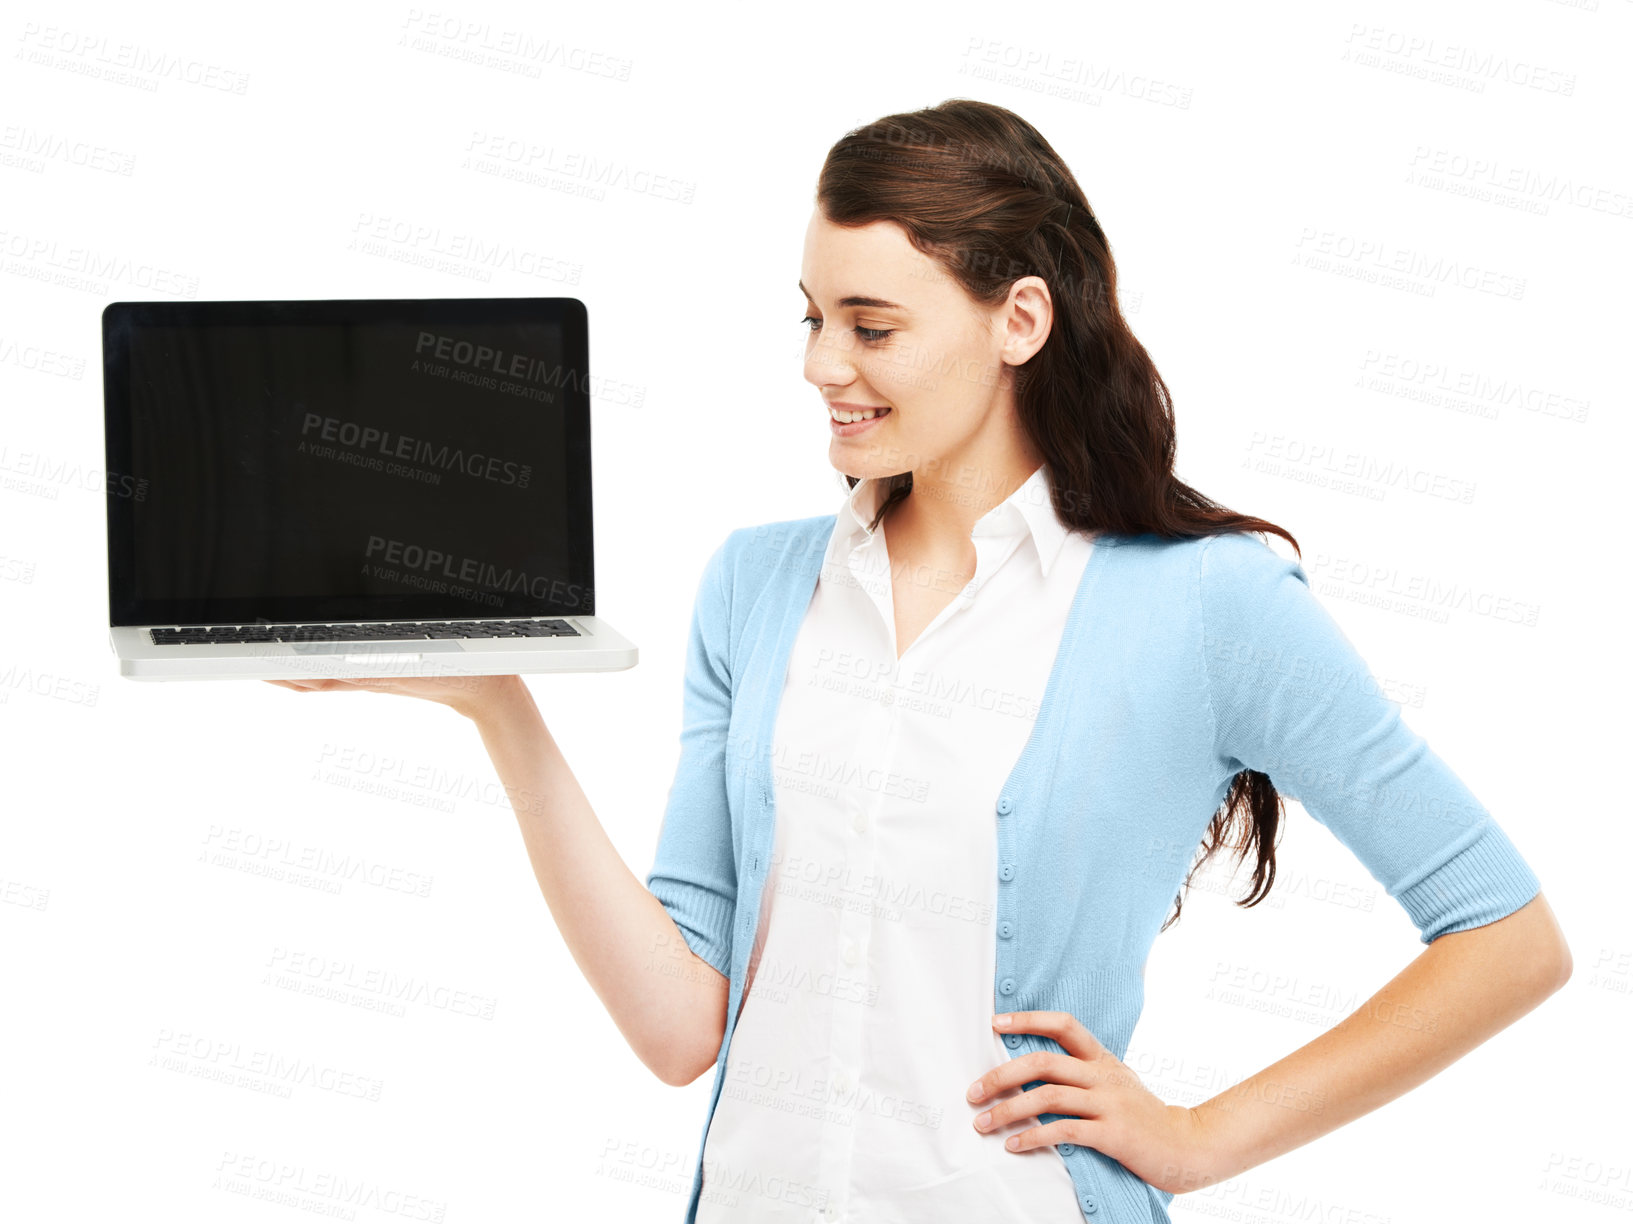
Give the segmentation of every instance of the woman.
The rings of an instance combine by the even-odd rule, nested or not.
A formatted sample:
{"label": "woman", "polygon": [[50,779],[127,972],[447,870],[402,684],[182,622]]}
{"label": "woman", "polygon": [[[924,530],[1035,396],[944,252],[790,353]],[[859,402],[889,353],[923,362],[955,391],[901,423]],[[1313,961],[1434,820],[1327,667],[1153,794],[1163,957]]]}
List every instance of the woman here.
{"label": "woman", "polygon": [[[808,377],[832,420],[830,459],[849,487],[838,513],[733,531],[710,558],[697,592],[688,648],[681,758],[644,888],[611,846],[520,679],[287,682],[298,689],[382,688],[441,701],[474,719],[515,807],[538,880],[569,948],[635,1052],[668,1084],[717,1071],[686,1220],[1165,1221],[1173,1194],[1217,1184],[1396,1098],[1524,1014],[1569,978],[1571,957],[1534,874],[1485,809],[1400,717],[1291,562],[1249,533],[1289,533],[1215,504],[1174,477],[1175,427],[1165,386],[1119,312],[1111,250],[1075,178],[1038,132],[1000,106],[956,99],[851,131],[828,152],[802,257]],[[1224,844],[1257,852],[1250,906],[1272,885],[1282,796],[1298,797],[1401,903],[1429,948],[1358,1012],[1260,1074],[1193,1108],[1165,1105],[1120,1062],[1143,1003],[1143,964],[1155,935],[1176,919],[1191,872]]]}

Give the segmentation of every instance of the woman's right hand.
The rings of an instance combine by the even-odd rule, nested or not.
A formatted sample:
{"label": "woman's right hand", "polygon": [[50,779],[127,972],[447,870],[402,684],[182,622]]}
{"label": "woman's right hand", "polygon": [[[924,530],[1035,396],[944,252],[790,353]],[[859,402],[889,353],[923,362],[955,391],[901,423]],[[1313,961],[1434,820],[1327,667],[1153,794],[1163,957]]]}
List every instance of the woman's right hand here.
{"label": "woman's right hand", "polygon": [[409,676],[342,679],[268,679],[264,682],[301,692],[366,691],[393,693],[433,701],[474,719],[481,711],[526,686],[519,675],[456,675],[452,676]]}

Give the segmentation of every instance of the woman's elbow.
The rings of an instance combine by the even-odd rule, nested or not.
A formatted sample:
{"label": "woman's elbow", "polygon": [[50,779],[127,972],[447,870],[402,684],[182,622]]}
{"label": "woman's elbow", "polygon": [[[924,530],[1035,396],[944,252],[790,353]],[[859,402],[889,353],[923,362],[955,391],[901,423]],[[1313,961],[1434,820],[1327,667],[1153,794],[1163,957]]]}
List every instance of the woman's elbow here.
{"label": "woman's elbow", "polygon": [[705,1065],[695,1065],[682,1069],[677,1073],[672,1073],[662,1081],[672,1087],[685,1087],[696,1081],[712,1063]]}
{"label": "woman's elbow", "polygon": [[1547,920],[1542,925],[1544,933],[1543,946],[1539,958],[1549,971],[1547,978],[1549,995],[1558,992],[1569,982],[1575,967],[1571,951],[1562,929],[1547,902],[1540,892],[1534,900],[1540,903],[1538,907]]}
{"label": "woman's elbow", "polygon": [[715,1064],[713,1059],[706,1062],[700,1058],[687,1056],[683,1051],[669,1050],[647,1061],[648,1066],[665,1086],[684,1087],[693,1083],[707,1070]]}
{"label": "woman's elbow", "polygon": [[1550,994],[1560,991],[1570,981],[1574,968],[1574,962],[1568,945],[1561,934],[1558,943],[1557,954],[1555,958],[1555,982]]}
{"label": "woman's elbow", "polygon": [[1509,917],[1521,928],[1514,933],[1525,940],[1524,958],[1531,968],[1530,978],[1534,984],[1534,992],[1539,1000],[1558,992],[1570,981],[1574,967],[1572,953],[1563,931],[1545,897],[1539,892],[1533,899]]}
{"label": "woman's elbow", "polygon": [[717,1063],[724,1038],[729,982],[715,970],[699,962],[715,987],[695,1002],[688,1015],[678,1011],[667,1018],[664,1034],[649,1057],[642,1059],[664,1084],[675,1087],[684,1087],[694,1082]]}

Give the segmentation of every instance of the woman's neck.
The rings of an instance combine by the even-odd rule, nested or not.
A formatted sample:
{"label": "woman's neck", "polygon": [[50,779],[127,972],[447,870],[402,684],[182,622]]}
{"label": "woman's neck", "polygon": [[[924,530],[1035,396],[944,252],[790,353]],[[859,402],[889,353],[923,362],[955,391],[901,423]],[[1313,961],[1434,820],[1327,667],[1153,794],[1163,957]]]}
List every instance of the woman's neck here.
{"label": "woman's neck", "polygon": [[888,543],[893,564],[927,565],[952,571],[973,570],[972,530],[979,519],[1013,494],[1043,462],[1032,453],[1018,452],[999,464],[971,465],[962,472],[981,472],[982,479],[961,478],[959,470],[941,470],[929,477],[915,470],[912,487],[907,496],[887,510],[880,526],[889,525]]}

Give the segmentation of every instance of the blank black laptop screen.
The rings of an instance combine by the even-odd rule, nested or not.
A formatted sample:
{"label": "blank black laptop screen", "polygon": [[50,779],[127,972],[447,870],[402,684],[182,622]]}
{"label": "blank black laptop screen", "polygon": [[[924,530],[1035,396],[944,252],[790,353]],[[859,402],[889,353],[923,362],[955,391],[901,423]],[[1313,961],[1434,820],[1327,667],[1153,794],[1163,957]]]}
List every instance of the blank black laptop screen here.
{"label": "blank black laptop screen", "polygon": [[260,621],[433,620],[594,614],[586,315],[576,298],[112,304],[104,314],[111,620],[114,625],[248,624]]}

